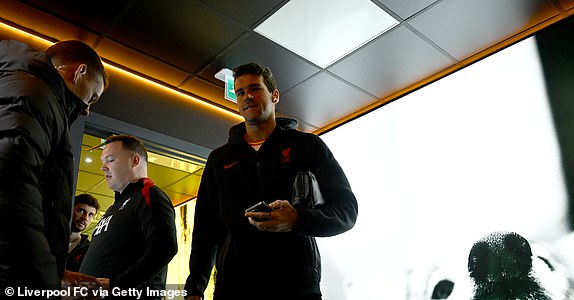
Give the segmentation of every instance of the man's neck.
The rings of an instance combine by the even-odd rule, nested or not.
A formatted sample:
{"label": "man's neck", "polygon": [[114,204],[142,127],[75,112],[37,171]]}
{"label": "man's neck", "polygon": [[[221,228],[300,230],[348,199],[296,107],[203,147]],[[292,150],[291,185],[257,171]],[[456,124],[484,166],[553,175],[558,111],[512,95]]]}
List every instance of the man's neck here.
{"label": "man's neck", "polygon": [[248,141],[256,141],[263,140],[270,136],[276,127],[276,123],[275,119],[272,119],[263,123],[251,124],[246,121],[246,134]]}
{"label": "man's neck", "polygon": [[70,243],[72,243],[76,241],[81,238],[81,232],[72,232],[70,236]]}

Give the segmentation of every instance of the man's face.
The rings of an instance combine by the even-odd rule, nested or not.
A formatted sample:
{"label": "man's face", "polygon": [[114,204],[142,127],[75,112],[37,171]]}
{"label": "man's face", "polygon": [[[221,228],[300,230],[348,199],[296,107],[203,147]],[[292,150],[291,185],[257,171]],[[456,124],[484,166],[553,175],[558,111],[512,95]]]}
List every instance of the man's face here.
{"label": "man's face", "polygon": [[102,152],[101,157],[102,165],[101,169],[104,173],[109,188],[117,192],[121,192],[127,184],[131,182],[134,175],[134,154],[124,148],[121,141],[115,141],[106,145]]}
{"label": "man's face", "polygon": [[269,91],[261,75],[246,74],[239,77],[235,78],[234,86],[236,94],[239,113],[243,116],[246,122],[250,124],[255,124],[264,122],[275,118],[275,105],[279,99],[279,93],[277,89],[273,91]]}
{"label": "man's face", "polygon": [[81,232],[86,229],[86,228],[91,222],[96,213],[96,208],[84,203],[79,203],[74,205],[72,220],[72,224],[71,228],[72,232]]}
{"label": "man's face", "polygon": [[84,102],[88,107],[83,113],[85,115],[89,115],[89,106],[94,103],[98,101],[104,89],[104,82],[102,76],[98,75],[90,76],[87,74],[82,75],[77,75],[73,85],[72,92]]}

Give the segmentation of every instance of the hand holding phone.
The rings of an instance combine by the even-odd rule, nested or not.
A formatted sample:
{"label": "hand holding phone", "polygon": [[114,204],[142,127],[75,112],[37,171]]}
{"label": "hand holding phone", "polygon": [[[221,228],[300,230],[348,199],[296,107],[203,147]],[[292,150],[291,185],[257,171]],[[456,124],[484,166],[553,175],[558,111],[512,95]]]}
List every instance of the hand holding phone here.
{"label": "hand holding phone", "polygon": [[266,202],[262,201],[246,209],[246,212],[270,212],[274,210],[266,203]]}

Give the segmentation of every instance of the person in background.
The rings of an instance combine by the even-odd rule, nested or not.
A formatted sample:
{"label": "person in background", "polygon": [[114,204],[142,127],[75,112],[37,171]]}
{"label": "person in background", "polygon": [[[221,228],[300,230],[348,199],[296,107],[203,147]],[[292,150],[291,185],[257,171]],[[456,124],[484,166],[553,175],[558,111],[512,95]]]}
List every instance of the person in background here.
{"label": "person in background", "polygon": [[98,223],[93,231],[91,244],[80,268],[80,272],[97,277],[106,289],[118,288],[122,289],[135,288],[143,290],[146,297],[146,288],[154,290],[165,290],[168,263],[178,251],[175,223],[175,211],[168,196],[147,177],[147,153],[142,141],[132,136],[124,135],[114,135],[107,138],[101,155],[102,167],[109,188],[115,192],[115,200]]}
{"label": "person in background", "polygon": [[[246,121],[230,128],[228,143],[210,152],[200,186],[196,204],[190,263],[190,273],[184,286],[190,300],[202,299],[214,264],[216,272],[214,300],[238,299],[275,300],[300,299],[310,300],[321,299],[320,283],[321,271],[320,257],[315,238],[337,235],[354,227],[358,212],[358,205],[345,174],[326,145],[315,135],[295,130],[297,122],[291,119],[276,118],[275,111],[280,95],[271,71],[267,68],[254,63],[249,63],[235,68],[234,73],[238,110]],[[290,202],[294,180],[298,171],[311,171],[317,178],[325,203],[314,208],[294,207]],[[265,201],[273,211],[267,212],[246,212],[247,208],[260,201]]]}
{"label": "person in background", "polygon": [[97,281],[93,278],[64,270],[69,242],[74,180],[73,175],[73,156],[69,136],[69,125],[81,115],[88,115],[90,107],[99,99],[107,84],[107,76],[100,57],[91,47],[79,41],[72,40],[55,43],[45,51],[38,51],[23,43],[3,39],[0,43],[0,287],[26,286],[38,289],[58,289],[63,285],[75,284],[79,281]]}
{"label": "person in background", "polygon": [[96,198],[89,194],[80,194],[75,197],[73,210],[72,214],[71,231],[66,268],[68,270],[78,272],[81,264],[90,244],[90,242],[87,235],[82,233],[92,221],[100,206]]}

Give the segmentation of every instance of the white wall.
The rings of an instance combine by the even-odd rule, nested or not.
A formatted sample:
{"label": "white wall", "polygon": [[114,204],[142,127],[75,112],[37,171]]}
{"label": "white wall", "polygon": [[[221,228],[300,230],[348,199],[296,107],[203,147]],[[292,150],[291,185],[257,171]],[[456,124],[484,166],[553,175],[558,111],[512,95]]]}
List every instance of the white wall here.
{"label": "white wall", "polygon": [[319,239],[323,261],[323,285],[324,299],[334,300],[343,299],[406,299],[406,274],[450,252],[466,255],[475,239],[492,230],[514,230],[530,239],[551,241],[566,232],[566,195],[560,163],[558,146],[547,101],[543,77],[534,39],[530,38],[328,133],[321,136],[344,168],[359,202],[359,217],[355,229],[339,236]]}

